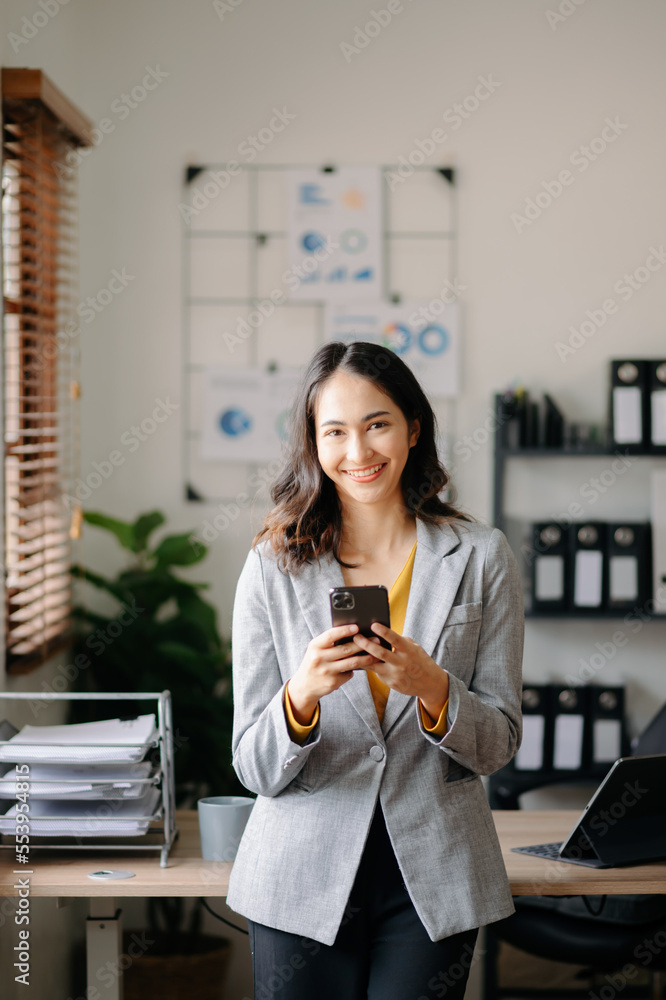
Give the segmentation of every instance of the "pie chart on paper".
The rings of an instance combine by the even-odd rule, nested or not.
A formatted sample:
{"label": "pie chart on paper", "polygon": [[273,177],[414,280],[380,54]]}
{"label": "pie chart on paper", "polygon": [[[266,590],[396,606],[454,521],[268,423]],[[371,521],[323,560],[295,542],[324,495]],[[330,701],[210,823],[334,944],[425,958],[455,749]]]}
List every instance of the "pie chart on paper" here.
{"label": "pie chart on paper", "polygon": [[249,431],[252,426],[252,419],[247,413],[239,409],[228,409],[221,414],[219,422],[222,430],[226,435],[235,437],[239,436]]}

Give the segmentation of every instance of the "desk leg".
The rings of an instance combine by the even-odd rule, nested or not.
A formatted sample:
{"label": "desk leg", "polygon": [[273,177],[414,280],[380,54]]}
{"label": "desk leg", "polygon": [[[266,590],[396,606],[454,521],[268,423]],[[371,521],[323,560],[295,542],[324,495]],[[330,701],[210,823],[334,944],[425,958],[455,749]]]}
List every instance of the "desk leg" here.
{"label": "desk leg", "polygon": [[122,912],[120,908],[116,909],[114,898],[90,897],[90,915],[87,919],[86,928],[87,980],[88,991],[103,1000],[123,1000],[123,972],[120,958],[122,951]]}

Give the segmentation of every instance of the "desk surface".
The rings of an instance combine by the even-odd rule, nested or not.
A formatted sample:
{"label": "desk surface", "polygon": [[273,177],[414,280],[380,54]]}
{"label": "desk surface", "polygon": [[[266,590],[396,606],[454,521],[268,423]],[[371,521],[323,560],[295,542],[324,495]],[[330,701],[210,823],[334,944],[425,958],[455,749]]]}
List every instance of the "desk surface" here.
{"label": "desk surface", "polygon": [[[33,851],[31,858],[30,890],[33,896],[89,897],[98,896],[126,897],[133,896],[226,896],[232,863],[203,861],[200,852],[197,811],[177,811],[177,825],[181,833],[170,854],[167,868],[160,868],[158,852],[97,852]],[[511,847],[565,839],[580,814],[577,810],[493,811],[494,818],[513,895],[539,894],[562,895],[617,893],[666,893],[666,861],[643,865],[599,870],[512,853]],[[13,851],[3,849],[0,853],[0,896],[16,895]],[[87,877],[89,872],[111,866],[136,872],[135,878],[120,881],[96,882]]]}

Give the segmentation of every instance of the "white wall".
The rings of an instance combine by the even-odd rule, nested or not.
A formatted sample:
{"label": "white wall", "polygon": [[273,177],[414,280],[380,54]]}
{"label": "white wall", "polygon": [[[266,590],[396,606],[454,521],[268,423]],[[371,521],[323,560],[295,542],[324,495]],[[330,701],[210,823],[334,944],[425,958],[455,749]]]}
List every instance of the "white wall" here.
{"label": "white wall", "polygon": [[[274,106],[285,106],[298,117],[262,155],[262,163],[391,163],[440,126],[445,111],[473,92],[481,75],[499,83],[494,92],[438,149],[431,163],[458,167],[460,187],[460,280],[465,286],[464,390],[457,405],[455,439],[483,427],[492,393],[518,377],[530,390],[550,392],[571,419],[604,422],[609,357],[664,355],[664,267],[625,303],[612,287],[666,240],[663,43],[666,9],[660,0],[564,0],[571,14],[553,26],[547,16],[558,0],[405,0],[403,11],[365,48],[346,62],[340,47],[368,20],[373,5],[343,0],[334,4],[240,0],[220,18],[210,2],[72,0],[16,54],[3,36],[4,64],[40,67],[96,122],[108,116],[116,126],[81,165],[81,293],[85,298],[106,285],[114,269],[128,269],[133,281],[91,324],[82,326],[82,474],[117,448],[124,431],[150,414],[157,398],[181,398],[181,221],[178,213],[184,164],[232,159],[239,142],[266,123]],[[171,531],[195,528],[216,508],[183,502],[179,415],[166,421],[92,496],[85,506],[127,519],[158,506],[166,513]],[[637,732],[666,698],[663,658],[666,623],[651,623],[635,634],[598,675],[601,682],[627,681],[631,732]],[[528,623],[524,674],[531,680],[562,678],[610,638],[614,622]],[[542,517],[566,508],[595,469],[582,461],[516,472],[510,502]],[[222,535],[191,578],[211,580],[223,630],[229,627],[234,585],[251,539],[250,524],[240,523]],[[483,518],[490,517],[491,450],[487,444],[456,466],[461,503]],[[643,472],[632,470],[589,515],[648,516]],[[561,362],[554,346],[612,295],[621,307],[582,348]],[[574,180],[534,223],[518,233],[511,217],[565,168]],[[161,68],[169,76],[123,121],[111,109],[113,101],[142,81],[147,66]],[[81,559],[103,571],[112,571],[123,558],[113,543],[87,528]],[[599,136],[608,117],[623,124],[619,135],[585,171],[570,159],[577,149]],[[20,31],[22,17],[39,9],[31,0],[9,0],[6,31]],[[538,474],[554,487],[532,494]]]}
{"label": "white wall", "polygon": [[[661,40],[666,11],[658,0],[570,3],[573,14],[552,26],[546,14],[555,4],[526,2],[410,2],[366,48],[346,62],[340,43],[350,43],[372,9],[349,1],[333,5],[245,0],[219,17],[212,4],[71,2],[16,58],[44,65],[95,122],[109,116],[116,126],[81,167],[82,295],[105,287],[113,269],[125,269],[136,277],[93,323],[83,326],[83,475],[118,446],[122,433],[151,412],[157,398],[181,397],[179,188],[185,163],[225,162],[244,138],[267,122],[274,106],[285,106],[298,117],[262,154],[262,162],[392,163],[441,125],[444,112],[473,92],[481,75],[500,85],[437,151],[431,162],[457,166],[460,184],[460,280],[465,286],[465,386],[457,408],[455,440],[483,426],[492,392],[518,377],[534,392],[550,391],[570,418],[604,422],[609,357],[663,354],[664,268],[625,303],[612,288],[625,273],[636,269],[665,236],[661,167],[665,141],[660,126],[664,93]],[[91,497],[87,506],[128,518],[159,505],[175,530],[196,527],[217,508],[182,502],[181,427],[178,414],[163,424]],[[633,636],[598,678],[627,681],[631,730],[637,731],[666,696],[666,674],[661,669],[665,625],[658,623]],[[529,679],[564,677],[613,633],[615,624],[588,622],[557,629],[539,622],[528,624],[525,670]],[[191,573],[212,580],[223,628],[228,628],[234,585],[252,534],[248,524],[221,534],[204,564]],[[482,447],[456,468],[461,501],[481,517],[490,516],[490,447]],[[564,476],[559,495],[536,498],[530,512],[546,516],[557,498],[565,508],[594,469],[579,463],[544,468],[547,483]],[[610,296],[620,308],[584,346],[562,361],[554,347]],[[534,223],[517,232],[511,217],[566,168],[574,180]],[[112,112],[112,101],[141,81],[149,65],[169,75],[123,122]],[[590,514],[647,516],[647,502],[631,470],[628,507],[614,489]],[[614,141],[585,171],[570,157],[602,133],[607,117],[623,126]],[[111,565],[120,557],[114,545],[90,529],[83,543],[87,561]],[[56,34],[65,28],[79,40],[78,59],[64,63]]]}

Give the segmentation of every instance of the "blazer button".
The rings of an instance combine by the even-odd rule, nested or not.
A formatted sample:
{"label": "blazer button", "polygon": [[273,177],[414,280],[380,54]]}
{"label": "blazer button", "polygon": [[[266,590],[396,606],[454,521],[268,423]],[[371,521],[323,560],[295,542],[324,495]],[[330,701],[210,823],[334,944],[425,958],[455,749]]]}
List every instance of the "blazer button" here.
{"label": "blazer button", "polygon": [[377,745],[373,745],[368,752],[370,756],[374,761],[379,762],[384,758],[385,754],[384,750],[381,746]]}

